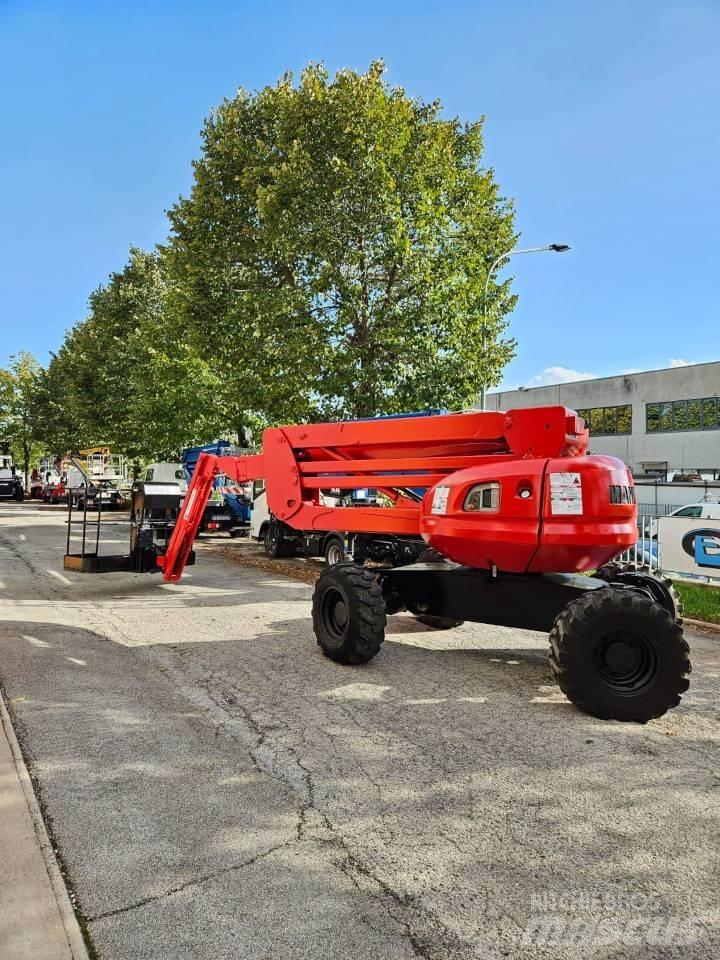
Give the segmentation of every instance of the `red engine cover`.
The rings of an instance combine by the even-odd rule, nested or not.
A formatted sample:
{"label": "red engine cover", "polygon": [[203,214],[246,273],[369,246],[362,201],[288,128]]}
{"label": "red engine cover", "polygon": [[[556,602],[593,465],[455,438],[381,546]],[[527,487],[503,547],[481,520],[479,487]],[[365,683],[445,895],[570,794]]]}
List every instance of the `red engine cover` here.
{"label": "red engine cover", "polygon": [[[525,460],[483,465],[456,472],[427,492],[423,501],[420,529],[425,540],[447,558],[467,566],[511,572],[575,572],[593,569],[608,561],[637,540],[637,532],[633,482],[626,465],[614,457],[588,456],[543,460]],[[475,512],[465,508],[467,499],[473,488],[489,484],[488,504]]]}

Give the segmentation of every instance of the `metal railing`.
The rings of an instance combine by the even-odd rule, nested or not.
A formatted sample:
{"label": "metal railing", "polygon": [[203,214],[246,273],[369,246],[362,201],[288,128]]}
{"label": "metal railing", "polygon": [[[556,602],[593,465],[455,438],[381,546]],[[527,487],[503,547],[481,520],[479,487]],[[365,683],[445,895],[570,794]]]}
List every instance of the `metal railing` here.
{"label": "metal railing", "polygon": [[638,514],[638,538],[634,546],[623,552],[616,559],[623,562],[633,562],[639,565],[646,565],[653,569],[658,569],[659,565],[658,559],[657,514],[642,514]]}

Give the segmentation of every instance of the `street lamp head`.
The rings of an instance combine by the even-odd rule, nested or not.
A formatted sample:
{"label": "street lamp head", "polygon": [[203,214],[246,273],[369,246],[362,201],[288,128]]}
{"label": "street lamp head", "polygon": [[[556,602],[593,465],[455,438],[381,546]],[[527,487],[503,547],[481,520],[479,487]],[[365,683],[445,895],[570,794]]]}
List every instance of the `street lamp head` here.
{"label": "street lamp head", "polygon": [[565,252],[571,249],[569,245],[553,243],[554,244],[550,244],[548,249],[555,252]]}

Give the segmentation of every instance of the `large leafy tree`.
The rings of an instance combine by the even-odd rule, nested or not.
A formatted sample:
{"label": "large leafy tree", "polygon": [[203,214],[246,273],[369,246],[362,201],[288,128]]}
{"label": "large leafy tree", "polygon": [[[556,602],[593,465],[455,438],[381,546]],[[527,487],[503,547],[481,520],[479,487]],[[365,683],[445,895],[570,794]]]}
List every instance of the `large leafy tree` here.
{"label": "large leafy tree", "polygon": [[476,401],[480,383],[495,384],[514,350],[514,342],[503,336],[506,315],[514,303],[507,284],[490,284],[487,305],[481,296],[490,263],[514,242],[512,205],[502,197],[491,170],[483,168],[482,124],[443,118],[439,102],[425,104],[386,84],[383,63],[374,63],[365,75],[342,70],[332,81],[322,66],[308,66],[297,85],[288,74],[275,86],[227,100],[207,119],[192,192],[169,212],[173,230],[166,249],[172,310],[195,354],[217,365],[226,399],[235,398],[243,417],[260,413],[270,420],[401,411],[429,405],[458,408]]}
{"label": "large leafy tree", "polygon": [[10,365],[6,368],[0,369],[0,440],[10,445],[15,461],[21,463],[26,485],[31,464],[36,456],[42,454],[42,445],[40,439],[41,428],[37,418],[37,395],[39,382],[42,370],[40,365],[31,353],[23,351],[12,357]]}
{"label": "large leafy tree", "polygon": [[44,436],[51,449],[62,450],[105,443],[132,456],[149,458],[175,454],[183,445],[218,434],[226,425],[232,426],[235,418],[217,400],[221,380],[208,364],[191,350],[167,309],[167,286],[161,257],[133,247],[127,265],[90,296],[88,317],[73,327],[42,378],[39,401],[43,409]]}

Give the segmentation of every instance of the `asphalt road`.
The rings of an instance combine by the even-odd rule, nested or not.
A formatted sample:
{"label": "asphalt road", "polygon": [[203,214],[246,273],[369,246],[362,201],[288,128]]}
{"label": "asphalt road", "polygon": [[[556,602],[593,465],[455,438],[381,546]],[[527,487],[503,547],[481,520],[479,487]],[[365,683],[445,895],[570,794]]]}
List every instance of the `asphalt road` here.
{"label": "asphalt road", "polygon": [[[201,548],[197,564],[180,584],[164,585],[158,576],[122,574],[95,576],[63,573],[64,515],[29,504],[0,504],[0,680],[46,816],[98,958],[117,960],[341,958],[522,958],[717,957],[720,952],[720,775],[719,634],[691,634],[694,673],[690,692],[676,711],[644,726],[598,721],[575,710],[553,686],[546,661],[545,635],[469,624],[449,632],[431,632],[406,614],[392,617],[383,653],[366,667],[344,668],[323,658],[311,634],[309,585],[232,563]],[[109,553],[126,548],[127,527],[109,520],[103,527]]]}

